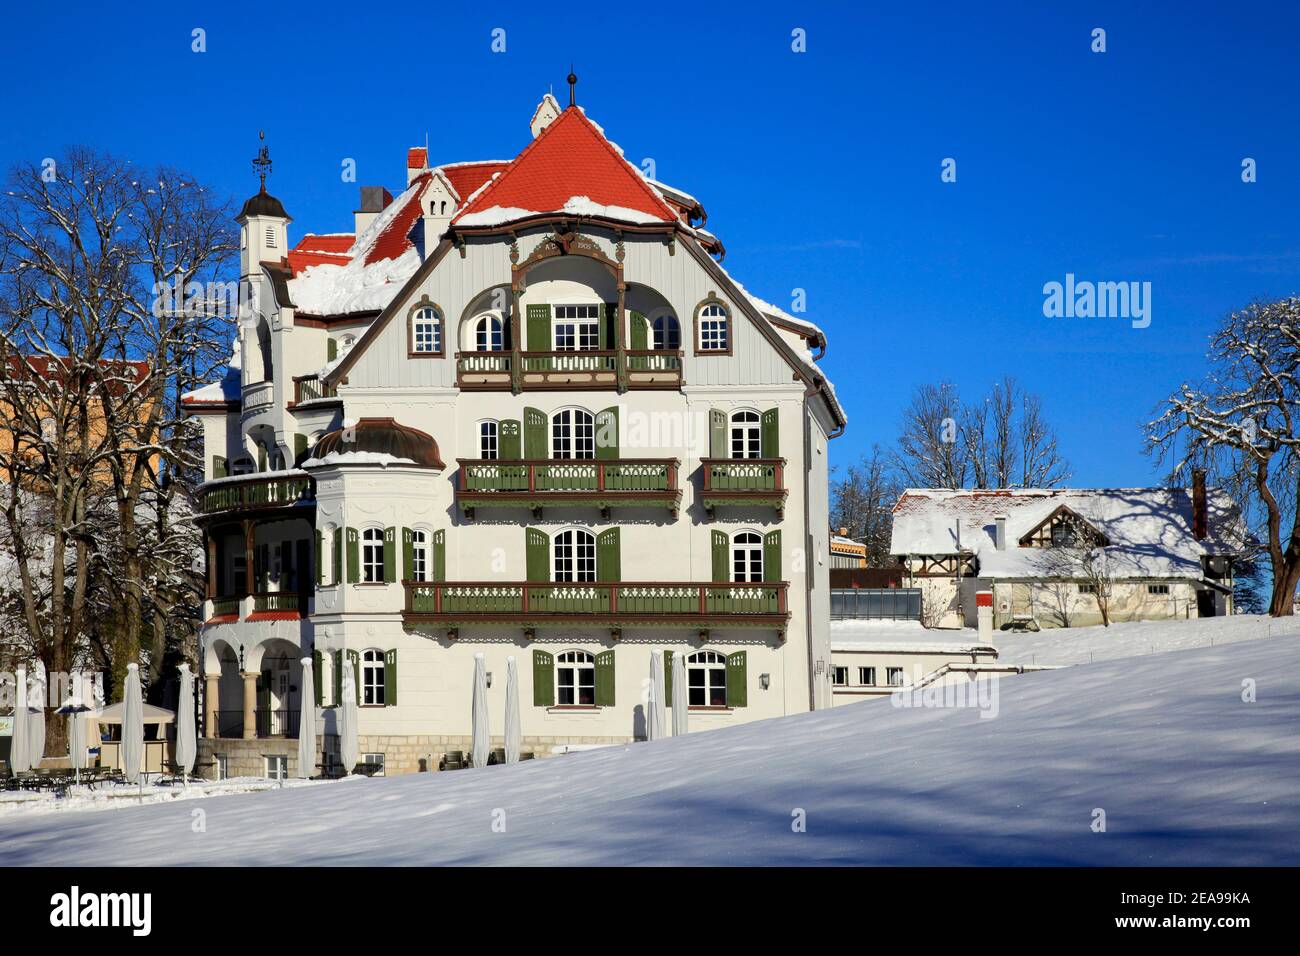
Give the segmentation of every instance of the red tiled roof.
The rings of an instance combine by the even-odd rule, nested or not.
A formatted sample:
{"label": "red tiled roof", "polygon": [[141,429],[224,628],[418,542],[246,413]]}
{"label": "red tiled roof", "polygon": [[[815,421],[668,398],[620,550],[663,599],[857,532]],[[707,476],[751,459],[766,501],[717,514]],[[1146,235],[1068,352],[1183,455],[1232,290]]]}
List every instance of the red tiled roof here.
{"label": "red tiled roof", "polygon": [[427,165],[427,149],[424,147],[413,147],[408,150],[407,169],[424,169]]}
{"label": "red tiled roof", "polygon": [[373,243],[366,256],[365,265],[400,257],[411,245],[408,235],[422,211],[421,198],[431,179],[431,173],[424,173],[414,179],[410,185],[417,187],[401,209],[397,211]]}
{"label": "red tiled roof", "polygon": [[507,168],[509,162],[497,161],[487,161],[478,163],[466,163],[441,167],[441,171],[456,191],[462,203],[466,200],[496,173]]}
{"label": "red tiled roof", "polygon": [[570,106],[518,155],[498,178],[454,218],[453,223],[468,215],[496,207],[517,208],[540,212],[560,211],[572,196],[586,196],[599,205],[624,207],[662,221],[676,221],[678,216],[614,148],[595,125],[576,107]]}
{"label": "red tiled roof", "polygon": [[342,266],[349,262],[350,258],[347,253],[355,242],[355,236],[351,234],[323,235],[306,234],[286,256],[294,277],[310,266],[325,264]]}

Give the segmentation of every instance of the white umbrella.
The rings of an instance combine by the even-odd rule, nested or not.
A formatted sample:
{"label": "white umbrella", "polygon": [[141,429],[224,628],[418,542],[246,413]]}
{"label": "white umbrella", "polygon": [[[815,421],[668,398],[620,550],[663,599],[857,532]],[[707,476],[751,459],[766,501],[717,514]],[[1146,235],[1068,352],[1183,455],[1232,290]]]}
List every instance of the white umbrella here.
{"label": "white umbrella", "polygon": [[515,657],[511,656],[507,658],[507,679],[504,730],[505,740],[505,757],[507,763],[518,762],[520,758],[521,736],[518,677]]}
{"label": "white umbrella", "polygon": [[667,735],[666,703],[665,696],[663,660],[662,651],[651,651],[650,681],[646,707],[647,711],[647,740],[661,739]]}
{"label": "white umbrella", "polygon": [[302,673],[300,684],[302,689],[301,693],[300,722],[298,738],[297,763],[297,777],[307,779],[311,778],[316,762],[316,713],[314,687],[313,662],[312,657],[303,657],[301,661]]}
{"label": "white umbrella", "polygon": [[11,738],[10,767],[12,773],[17,774],[30,770],[32,766],[29,755],[29,743],[27,695],[27,680],[25,667],[18,667],[15,686],[14,723]]}
{"label": "white umbrella", "polygon": [[38,767],[43,760],[45,747],[46,727],[44,703],[45,703],[45,687],[41,672],[39,669],[32,677],[28,700],[30,709],[27,716],[28,744],[27,758],[32,769]]}
{"label": "white umbrella", "polygon": [[179,664],[180,684],[177,718],[175,762],[186,779],[193,769],[197,753],[195,719],[194,683],[192,674],[187,663]]}
{"label": "white umbrella", "polygon": [[88,762],[87,741],[87,723],[84,715],[92,710],[85,702],[82,695],[84,678],[80,672],[73,676],[75,693],[66,700],[56,712],[66,716],[68,725],[69,756],[71,765],[74,770],[78,785],[80,770],[86,768]]}
{"label": "white umbrella", "polygon": [[673,655],[672,668],[673,681],[672,700],[672,728],[673,736],[685,735],[688,731],[688,690],[684,654],[680,652]]}
{"label": "white umbrella", "polygon": [[477,767],[486,766],[489,749],[489,722],[487,704],[486,668],[484,653],[475,653],[472,707],[472,766]]}
{"label": "white umbrella", "polygon": [[127,782],[136,783],[140,778],[144,753],[144,736],[143,705],[138,663],[129,663],[127,669],[127,673],[124,684],[123,714],[121,728],[121,756],[123,773]]}
{"label": "white umbrella", "polygon": [[343,762],[345,774],[350,774],[360,759],[359,746],[357,736],[357,712],[355,678],[351,663],[345,662],[343,666],[342,683],[342,699],[338,715],[338,725],[340,741],[340,755]]}

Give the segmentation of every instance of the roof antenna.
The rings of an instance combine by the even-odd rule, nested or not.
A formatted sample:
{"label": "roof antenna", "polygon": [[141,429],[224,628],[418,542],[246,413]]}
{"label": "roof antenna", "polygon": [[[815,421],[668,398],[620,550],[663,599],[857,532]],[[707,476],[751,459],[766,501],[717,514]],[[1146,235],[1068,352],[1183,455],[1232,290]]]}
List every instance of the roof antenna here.
{"label": "roof antenna", "polygon": [[259,140],[261,144],[257,156],[252,162],[255,172],[259,174],[260,184],[260,193],[265,193],[265,182],[267,174],[271,171],[272,162],[269,156],[269,148],[265,143],[265,130],[259,130]]}
{"label": "roof antenna", "polygon": [[570,99],[569,106],[572,107],[576,105],[575,98],[575,89],[578,79],[576,75],[573,71],[573,66],[571,62],[571,69],[567,79],[569,86]]}

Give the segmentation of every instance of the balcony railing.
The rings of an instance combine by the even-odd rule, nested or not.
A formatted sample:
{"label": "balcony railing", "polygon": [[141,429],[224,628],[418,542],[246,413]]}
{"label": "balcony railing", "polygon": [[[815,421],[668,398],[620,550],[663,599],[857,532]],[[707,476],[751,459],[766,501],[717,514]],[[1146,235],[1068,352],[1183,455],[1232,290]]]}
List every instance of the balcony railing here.
{"label": "balcony railing", "polygon": [[787,491],[784,484],[784,471],[785,459],[733,459],[701,458],[703,478],[701,498],[705,508],[711,513],[718,505],[747,505],[758,504],[774,507],[779,514],[783,509]]}
{"label": "balcony railing", "polygon": [[274,405],[274,381],[264,381],[243,385],[241,392],[242,417],[246,418]]}
{"label": "balcony railing", "polygon": [[236,596],[227,596],[213,599],[212,604],[212,616],[215,617],[238,615],[240,608],[240,598]]}
{"label": "balcony railing", "polygon": [[304,474],[296,475],[268,474],[259,476],[250,476],[241,480],[221,479],[214,483],[210,483],[200,490],[200,509],[204,515],[228,511],[251,510],[288,507],[315,500],[312,479]]}
{"label": "balcony railing", "polygon": [[547,388],[565,385],[575,387],[611,388],[623,386],[634,388],[675,388],[681,385],[683,353],[679,350],[605,350],[507,351],[457,352],[458,385],[467,389]]}
{"label": "balcony railing", "polygon": [[609,625],[633,624],[643,626],[783,626],[788,618],[786,582],[729,583],[602,582],[586,583],[523,582],[511,583],[431,583],[404,581],[406,597],[405,615],[409,623],[462,623],[511,621],[527,626],[556,621],[584,620]]}
{"label": "balcony railing", "polygon": [[241,738],[243,731],[243,711],[219,711],[216,713],[217,721],[216,733],[212,734],[213,728],[208,728],[209,735],[224,738]]}
{"label": "balcony railing", "polygon": [[295,592],[264,592],[254,594],[253,612],[301,612],[304,603],[300,594]]}
{"label": "balcony railing", "polygon": [[324,382],[317,373],[312,375],[300,376],[293,379],[295,387],[295,404],[337,398],[337,386]]}
{"label": "balcony railing", "polygon": [[458,459],[459,469],[456,493],[458,502],[467,513],[478,507],[529,507],[536,511],[548,504],[581,504],[606,509],[619,504],[662,506],[676,512],[681,494],[678,484],[678,460],[669,459],[569,460],[519,460],[515,461]]}
{"label": "balcony railing", "polygon": [[269,737],[296,737],[299,729],[300,711],[288,709],[267,710],[259,708],[256,712],[256,730],[258,738]]}

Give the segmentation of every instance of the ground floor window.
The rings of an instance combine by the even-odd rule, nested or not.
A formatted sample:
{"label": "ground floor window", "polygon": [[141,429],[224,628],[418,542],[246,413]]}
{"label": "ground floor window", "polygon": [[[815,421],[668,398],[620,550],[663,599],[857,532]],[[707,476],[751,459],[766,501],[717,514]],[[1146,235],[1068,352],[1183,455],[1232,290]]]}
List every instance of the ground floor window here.
{"label": "ground floor window", "polygon": [[1098,587],[1094,584],[1078,584],[1078,590],[1080,594],[1089,594],[1094,595],[1098,593]]}
{"label": "ground floor window", "polygon": [[1167,595],[1171,592],[1168,584],[1148,584],[1147,589],[1148,593],[1154,595]]}
{"label": "ground floor window", "polygon": [[872,667],[858,667],[858,681],[859,685],[868,686],[874,686],[876,683],[876,668]]}
{"label": "ground floor window", "polygon": [[833,684],[836,686],[848,686],[848,676],[849,668],[846,666],[835,666],[833,669]]}
{"label": "ground floor window", "polygon": [[287,755],[268,755],[264,757],[265,767],[265,777],[271,780],[282,781],[288,778],[287,765],[288,759]]}
{"label": "ground floor window", "polygon": [[571,651],[558,654],[556,666],[556,701],[559,706],[595,706],[595,676],[594,657],[589,653],[581,651]]}
{"label": "ground floor window", "polygon": [[886,671],[887,682],[888,686],[901,687],[904,685],[904,669],[901,667],[888,667]]}
{"label": "ground floor window", "polygon": [[727,706],[726,670],[726,660],[719,652],[703,651],[690,655],[687,659],[688,693],[688,706]]}
{"label": "ground floor window", "polygon": [[386,702],[385,695],[385,665],[383,652],[376,649],[370,649],[363,652],[362,681],[362,701],[363,705],[384,706]]}
{"label": "ground floor window", "polygon": [[368,764],[375,768],[373,776],[385,776],[385,755],[382,753],[366,753],[362,755],[361,762],[364,764]]}
{"label": "ground floor window", "polygon": [[214,758],[216,774],[216,779],[219,781],[225,780],[229,778],[228,765],[228,757],[224,754],[215,754]]}

